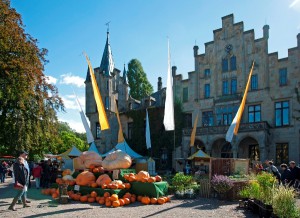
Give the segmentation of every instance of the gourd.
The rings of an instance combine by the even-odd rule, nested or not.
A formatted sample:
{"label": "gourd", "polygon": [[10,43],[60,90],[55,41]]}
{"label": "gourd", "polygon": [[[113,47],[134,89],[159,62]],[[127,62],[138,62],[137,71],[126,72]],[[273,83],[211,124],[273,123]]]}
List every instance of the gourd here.
{"label": "gourd", "polygon": [[132,163],[131,157],[124,152],[120,150],[117,150],[113,152],[108,154],[102,162],[102,167],[103,165],[104,169],[110,170],[119,169],[126,169],[130,167]]}
{"label": "gourd", "polygon": [[79,174],[76,178],[76,184],[82,186],[86,186],[91,184],[96,181],[94,180],[96,179],[93,173],[92,173],[88,171],[83,171],[83,172]]}
{"label": "gourd", "polygon": [[149,178],[150,176],[148,172],[146,171],[140,171],[136,176],[136,180],[139,181],[144,181],[144,180]]}
{"label": "gourd", "polygon": [[113,181],[111,179],[107,174],[102,174],[104,175],[100,175],[96,181],[96,182],[98,186],[102,186],[104,184],[108,185],[109,184]]}
{"label": "gourd", "polygon": [[102,157],[98,154],[96,152],[90,151],[86,151],[82,153],[79,157],[82,161],[84,164],[86,168],[90,168],[91,166],[95,167],[102,166]]}

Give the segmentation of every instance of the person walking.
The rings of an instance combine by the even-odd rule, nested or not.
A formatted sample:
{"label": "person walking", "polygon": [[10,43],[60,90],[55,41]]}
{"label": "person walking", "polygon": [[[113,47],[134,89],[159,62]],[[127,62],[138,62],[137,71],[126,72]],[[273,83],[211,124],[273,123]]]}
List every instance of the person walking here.
{"label": "person walking", "polygon": [[27,207],[31,207],[26,203],[26,200],[25,195],[28,184],[29,179],[29,175],[28,171],[25,166],[25,162],[23,157],[18,157],[17,161],[14,163],[13,168],[14,177],[15,183],[14,188],[17,184],[18,186],[17,193],[8,209],[13,211],[17,211],[16,210],[15,206],[19,198],[21,198],[23,203],[23,208]]}
{"label": "person walking", "polygon": [[40,187],[40,182],[42,171],[42,167],[37,163],[35,163],[32,171],[32,174],[35,180],[36,188],[39,189]]}
{"label": "person walking", "polygon": [[[30,203],[32,202],[27,199],[27,194],[28,188],[30,181],[30,169],[28,163],[26,159],[28,158],[28,152],[27,152],[23,150],[22,152],[21,150],[19,157],[22,157],[24,160],[24,167],[26,168],[28,175],[27,174],[28,182],[26,183],[26,187],[24,195],[25,197],[26,203]],[[18,204],[22,204],[21,198],[18,199]]]}
{"label": "person walking", "polygon": [[0,165],[0,183],[4,183],[5,181],[5,179],[7,171],[6,163],[3,161]]}

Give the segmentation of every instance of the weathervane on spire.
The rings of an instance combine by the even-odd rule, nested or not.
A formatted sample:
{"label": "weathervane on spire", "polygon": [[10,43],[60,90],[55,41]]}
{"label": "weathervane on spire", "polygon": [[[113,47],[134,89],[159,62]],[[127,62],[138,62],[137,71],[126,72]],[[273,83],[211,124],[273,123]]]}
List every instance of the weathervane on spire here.
{"label": "weathervane on spire", "polygon": [[107,32],[109,32],[109,25],[111,21],[108,22],[104,24],[107,26]]}

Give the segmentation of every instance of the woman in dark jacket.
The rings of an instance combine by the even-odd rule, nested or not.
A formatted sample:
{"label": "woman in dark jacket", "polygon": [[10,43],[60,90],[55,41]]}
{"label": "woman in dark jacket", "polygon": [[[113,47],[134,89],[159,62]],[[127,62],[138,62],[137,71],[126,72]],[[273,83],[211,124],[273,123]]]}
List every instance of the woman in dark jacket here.
{"label": "woman in dark jacket", "polygon": [[9,208],[8,209],[15,211],[16,211],[15,205],[20,197],[21,197],[23,203],[23,207],[30,207],[30,206],[26,204],[25,194],[24,196],[25,190],[28,185],[29,181],[28,173],[26,168],[24,166],[24,158],[20,157],[19,157],[15,163],[14,162],[13,168],[15,183],[16,184],[17,182],[23,186],[25,188],[21,189],[17,189],[17,194],[13,200]]}
{"label": "woman in dark jacket", "polygon": [[290,186],[293,184],[291,183],[292,177],[290,169],[288,169],[287,164],[281,164],[280,166],[282,170],[281,177],[282,184],[284,185],[288,184],[290,188]]}

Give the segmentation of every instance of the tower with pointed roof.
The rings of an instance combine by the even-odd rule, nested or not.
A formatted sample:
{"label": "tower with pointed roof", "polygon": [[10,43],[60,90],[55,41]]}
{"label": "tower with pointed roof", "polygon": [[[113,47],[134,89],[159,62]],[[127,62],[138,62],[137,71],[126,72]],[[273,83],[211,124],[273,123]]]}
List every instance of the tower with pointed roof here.
{"label": "tower with pointed roof", "polygon": [[91,130],[94,136],[97,147],[102,154],[117,144],[117,134],[118,124],[115,116],[116,106],[118,106],[119,113],[127,109],[128,91],[128,86],[126,78],[126,70],[124,65],[123,75],[121,75],[121,71],[115,67],[110,44],[109,35],[109,30],[107,30],[107,36],[105,45],[100,65],[99,67],[94,68],[95,75],[107,115],[111,128],[102,132],[100,132],[99,120],[96,104],[93,93],[89,70],[87,70],[86,81],[85,80],[86,88],[86,114],[89,119],[90,123]]}

